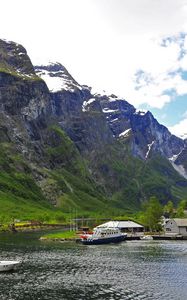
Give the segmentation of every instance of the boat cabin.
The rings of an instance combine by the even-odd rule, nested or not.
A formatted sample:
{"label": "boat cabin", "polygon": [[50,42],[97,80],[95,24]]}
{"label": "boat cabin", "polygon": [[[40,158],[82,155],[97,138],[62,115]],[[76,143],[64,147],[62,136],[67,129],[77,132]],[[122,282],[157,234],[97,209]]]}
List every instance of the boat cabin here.
{"label": "boat cabin", "polygon": [[96,227],[99,228],[109,228],[118,229],[122,232],[129,233],[139,233],[144,231],[144,227],[141,225],[132,221],[111,221],[107,222]]}
{"label": "boat cabin", "polygon": [[99,227],[94,228],[93,234],[95,235],[93,236],[98,236],[102,237],[111,236],[119,235],[120,234],[120,230],[117,228],[107,228],[101,227],[97,226]]}

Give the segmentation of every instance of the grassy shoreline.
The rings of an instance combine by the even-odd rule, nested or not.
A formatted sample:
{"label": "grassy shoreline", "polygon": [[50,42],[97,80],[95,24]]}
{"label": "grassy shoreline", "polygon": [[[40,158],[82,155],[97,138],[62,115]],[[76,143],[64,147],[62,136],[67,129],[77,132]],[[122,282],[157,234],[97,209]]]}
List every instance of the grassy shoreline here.
{"label": "grassy shoreline", "polygon": [[49,241],[77,241],[75,240],[79,239],[79,235],[75,232],[77,231],[62,231],[64,232],[53,233],[47,234],[41,237],[40,236],[40,240]]}

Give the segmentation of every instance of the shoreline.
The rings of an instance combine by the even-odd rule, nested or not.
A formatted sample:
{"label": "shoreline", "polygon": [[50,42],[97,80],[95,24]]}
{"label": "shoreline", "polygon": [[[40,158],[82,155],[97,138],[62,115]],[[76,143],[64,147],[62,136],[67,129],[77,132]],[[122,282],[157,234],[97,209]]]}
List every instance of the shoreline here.
{"label": "shoreline", "polygon": [[[123,241],[144,241],[144,242],[152,240],[153,241],[166,240],[166,241],[170,240],[171,241],[175,241],[180,240],[187,241],[187,237],[185,236],[178,235],[174,236],[170,235],[166,235],[162,234],[164,235],[151,235],[152,239],[145,239],[139,236],[134,235],[127,236],[125,240]],[[74,242],[80,242],[81,238],[77,237],[79,236],[71,237],[47,237],[43,236],[42,238],[41,236],[39,240],[43,241],[56,242],[65,242],[69,241]],[[62,234],[63,236],[63,233]]]}
{"label": "shoreline", "polygon": [[7,227],[7,229],[1,229],[0,227],[0,233],[7,232],[18,233],[23,232],[23,233],[39,231],[51,230],[55,229],[53,230],[59,229],[68,230],[68,225],[60,224],[41,224],[43,225],[39,225],[17,226],[17,225],[13,228]]}
{"label": "shoreline", "polygon": [[51,242],[77,242],[75,243],[80,242],[81,239],[77,237],[78,238],[54,238],[40,237],[39,239],[40,241]]}

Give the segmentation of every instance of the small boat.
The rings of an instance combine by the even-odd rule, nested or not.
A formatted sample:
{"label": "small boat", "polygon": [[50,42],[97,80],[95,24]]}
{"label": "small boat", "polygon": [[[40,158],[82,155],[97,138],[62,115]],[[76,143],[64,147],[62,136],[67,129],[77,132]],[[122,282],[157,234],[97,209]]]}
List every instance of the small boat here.
{"label": "small boat", "polygon": [[101,227],[95,227],[92,234],[87,234],[87,233],[80,235],[82,244],[87,245],[96,245],[100,244],[117,243],[124,241],[127,235],[126,233],[122,233],[118,228],[111,228],[105,227],[107,228]]}
{"label": "small boat", "polygon": [[0,261],[0,272],[9,271],[17,269],[17,268],[21,263],[21,261]]}

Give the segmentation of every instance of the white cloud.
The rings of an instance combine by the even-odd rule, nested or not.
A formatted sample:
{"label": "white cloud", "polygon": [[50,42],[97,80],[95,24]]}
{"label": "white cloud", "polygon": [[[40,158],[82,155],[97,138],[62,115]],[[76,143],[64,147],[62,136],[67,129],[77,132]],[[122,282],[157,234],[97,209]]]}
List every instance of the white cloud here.
{"label": "white cloud", "polygon": [[[7,0],[1,3],[0,36],[23,44],[27,49],[32,61],[36,64],[46,61],[59,61],[64,65],[80,84],[87,84],[99,90],[106,90],[124,97],[130,102],[136,106],[146,103],[153,107],[161,108],[172,100],[171,95],[166,92],[173,90],[175,95],[182,95],[187,93],[187,83],[182,79],[179,69],[187,70],[187,37],[177,36],[178,32],[187,32],[187,0],[106,0],[57,0],[53,1],[47,0]],[[165,41],[165,48],[161,43],[163,37],[174,37]],[[179,59],[183,47],[183,59]],[[143,75],[138,75],[141,70]]]}
{"label": "white cloud", "polygon": [[168,128],[170,131],[172,133],[177,136],[184,138],[187,138],[187,118],[185,119],[184,119],[177,124],[173,126]]}

